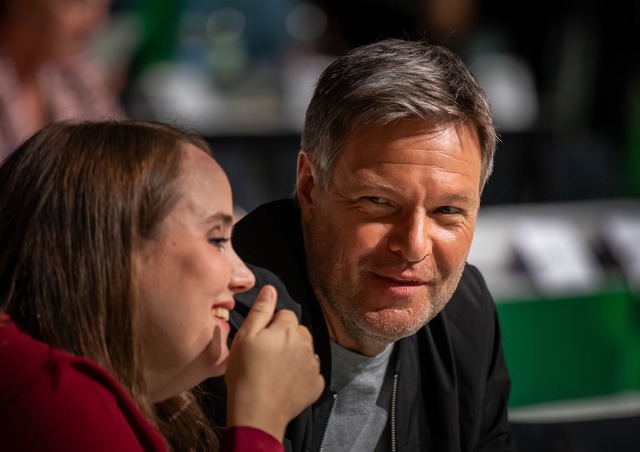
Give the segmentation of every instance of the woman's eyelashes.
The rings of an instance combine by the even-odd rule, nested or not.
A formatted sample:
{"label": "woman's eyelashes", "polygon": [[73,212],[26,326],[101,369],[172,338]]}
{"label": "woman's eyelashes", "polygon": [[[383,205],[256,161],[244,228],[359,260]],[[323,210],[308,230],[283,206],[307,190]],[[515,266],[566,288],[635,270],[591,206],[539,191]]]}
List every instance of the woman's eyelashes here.
{"label": "woman's eyelashes", "polygon": [[230,242],[230,238],[228,237],[213,237],[208,239],[209,243],[211,244],[215,247],[220,250],[224,250],[226,245]]}

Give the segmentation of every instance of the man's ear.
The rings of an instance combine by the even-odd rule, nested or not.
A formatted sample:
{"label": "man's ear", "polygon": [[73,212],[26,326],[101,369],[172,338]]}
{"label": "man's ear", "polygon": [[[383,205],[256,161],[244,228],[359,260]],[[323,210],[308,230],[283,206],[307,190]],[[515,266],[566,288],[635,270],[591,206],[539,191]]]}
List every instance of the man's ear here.
{"label": "man's ear", "polygon": [[304,150],[301,150],[298,155],[297,166],[296,197],[297,195],[298,202],[303,213],[313,204],[316,191],[316,182],[314,172],[309,159]]}

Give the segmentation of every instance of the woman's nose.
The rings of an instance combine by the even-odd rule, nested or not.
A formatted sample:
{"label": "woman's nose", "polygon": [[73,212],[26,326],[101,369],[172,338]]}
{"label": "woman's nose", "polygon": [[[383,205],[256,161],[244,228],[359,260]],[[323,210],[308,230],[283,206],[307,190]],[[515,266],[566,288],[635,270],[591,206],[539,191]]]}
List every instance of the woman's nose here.
{"label": "woman's nose", "polygon": [[231,254],[230,258],[232,265],[231,277],[230,279],[229,288],[235,293],[244,292],[254,287],[255,283],[255,277],[253,273],[245,264],[235,252],[234,250]]}

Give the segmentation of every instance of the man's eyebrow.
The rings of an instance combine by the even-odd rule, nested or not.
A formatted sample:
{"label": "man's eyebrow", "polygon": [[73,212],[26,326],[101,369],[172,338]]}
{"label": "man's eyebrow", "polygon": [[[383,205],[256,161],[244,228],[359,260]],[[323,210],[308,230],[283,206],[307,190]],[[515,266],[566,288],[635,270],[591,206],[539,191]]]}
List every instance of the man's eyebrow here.
{"label": "man's eyebrow", "polygon": [[451,194],[445,196],[444,199],[451,202],[462,202],[467,203],[474,204],[478,203],[478,199],[475,197],[470,195],[464,194]]}
{"label": "man's eyebrow", "polygon": [[217,212],[205,218],[204,222],[208,224],[217,223],[223,223],[224,227],[228,228],[232,226],[234,220],[232,216],[226,213],[222,212]]}
{"label": "man's eyebrow", "polygon": [[383,180],[381,180],[375,177],[367,176],[356,181],[364,188],[380,189],[392,191],[396,191],[397,187],[393,184],[391,184]]}

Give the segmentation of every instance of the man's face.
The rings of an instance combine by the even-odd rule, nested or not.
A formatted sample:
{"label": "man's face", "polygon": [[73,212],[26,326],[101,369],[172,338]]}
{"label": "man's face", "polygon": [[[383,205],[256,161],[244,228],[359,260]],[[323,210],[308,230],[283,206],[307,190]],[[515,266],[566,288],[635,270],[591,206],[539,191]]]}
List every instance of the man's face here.
{"label": "man's face", "polygon": [[460,279],[471,244],[480,201],[481,158],[478,138],[474,128],[466,125],[435,130],[423,121],[401,121],[391,126],[363,128],[350,136],[336,162],[326,192],[317,185],[317,178],[304,152],[299,157],[297,193],[301,208],[310,280],[324,313],[332,339],[344,347],[368,355],[377,355],[387,344],[412,334],[438,314],[451,297]]}

